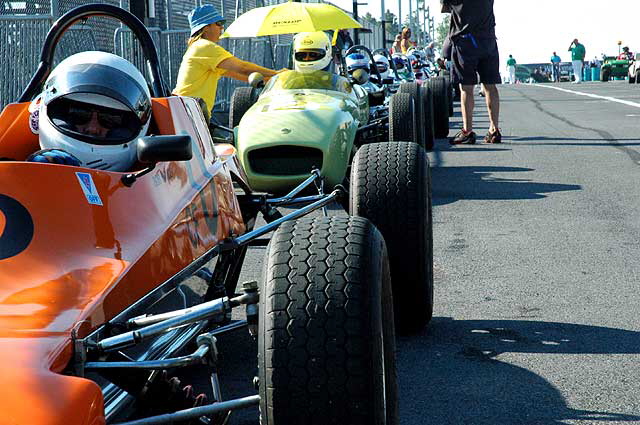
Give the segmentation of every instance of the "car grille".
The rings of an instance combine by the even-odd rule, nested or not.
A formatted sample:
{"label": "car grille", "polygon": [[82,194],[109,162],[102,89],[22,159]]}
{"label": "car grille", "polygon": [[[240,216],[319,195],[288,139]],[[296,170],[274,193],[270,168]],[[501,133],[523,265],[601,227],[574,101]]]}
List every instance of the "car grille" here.
{"label": "car grille", "polygon": [[249,152],[248,157],[251,169],[256,173],[270,175],[279,175],[288,176],[309,174],[314,167],[320,169],[322,168],[323,158],[322,151],[315,148],[296,146],[277,146],[259,149]]}

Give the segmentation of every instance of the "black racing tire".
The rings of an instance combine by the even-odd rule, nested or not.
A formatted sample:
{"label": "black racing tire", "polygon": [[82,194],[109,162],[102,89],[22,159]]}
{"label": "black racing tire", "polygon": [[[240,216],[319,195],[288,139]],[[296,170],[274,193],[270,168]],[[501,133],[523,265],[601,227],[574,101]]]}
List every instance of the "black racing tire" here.
{"label": "black racing tire", "polygon": [[447,90],[449,97],[449,117],[453,117],[454,115],[454,101],[455,93],[451,77],[447,76],[448,77],[445,77],[448,89]]}
{"label": "black racing tire", "polygon": [[312,217],[284,223],[275,233],[268,246],[264,272],[265,278],[260,289],[258,354],[261,425],[341,425],[398,424],[398,394],[395,360],[395,338],[393,320],[393,304],[388,260],[384,239],[374,225],[363,217]]}
{"label": "black racing tire", "polygon": [[638,70],[637,72],[636,70],[635,78],[636,84],[640,84],[640,70]]}
{"label": "black racing tire", "polygon": [[607,69],[603,69],[601,73],[601,82],[608,82],[610,79],[610,75],[611,71]]}
{"label": "black racing tire", "polygon": [[629,75],[628,80],[629,84],[635,84],[636,82],[636,75],[634,74],[633,76]]}
{"label": "black racing tire", "polygon": [[447,138],[449,131],[449,100],[447,84],[444,77],[437,77],[428,81],[432,89],[434,108],[434,133],[436,138]]}
{"label": "black racing tire", "polygon": [[251,87],[239,87],[234,90],[231,98],[229,116],[229,127],[232,128],[238,126],[242,117],[250,107],[254,104],[257,99],[257,92],[255,88]]}
{"label": "black racing tire", "polygon": [[423,106],[424,118],[424,122],[423,126],[425,130],[425,141],[424,148],[428,150],[433,150],[435,142],[434,127],[433,97],[431,88],[427,85],[421,87],[421,97]]}
{"label": "black racing tire", "polygon": [[415,142],[417,138],[416,116],[414,100],[409,93],[396,93],[391,96],[389,103],[389,127],[388,131],[389,141],[399,140]]}
{"label": "black racing tire", "polygon": [[[420,86],[414,82],[407,82],[401,84],[398,91],[401,93],[407,93],[411,95],[414,101],[416,120],[415,119],[416,127],[416,138],[415,142],[419,145],[425,147],[426,134],[425,125],[425,117],[421,95]],[[400,140],[407,140],[405,139],[397,139]]]}
{"label": "black racing tire", "polygon": [[428,158],[425,150],[414,143],[400,142],[367,144],[357,151],[351,169],[349,214],[368,218],[380,230],[386,241],[390,259],[396,329],[400,333],[405,334],[421,331],[432,319],[433,305],[433,245],[431,183]]}

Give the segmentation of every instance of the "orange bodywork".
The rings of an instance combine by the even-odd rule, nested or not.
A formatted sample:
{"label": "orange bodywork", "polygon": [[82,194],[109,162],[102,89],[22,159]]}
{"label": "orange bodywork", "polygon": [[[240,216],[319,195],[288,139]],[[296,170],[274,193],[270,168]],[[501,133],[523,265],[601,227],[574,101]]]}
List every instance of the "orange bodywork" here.
{"label": "orange bodywork", "polygon": [[[121,183],[122,174],[75,167],[19,161],[38,149],[37,137],[29,128],[28,104],[10,104],[0,116],[0,156],[19,160],[0,163],[0,335],[0,375],[4,378],[0,390],[0,410],[5,424],[69,425],[104,424],[102,393],[97,384],[90,380],[60,374],[72,358],[71,331],[76,328],[82,338],[180,271],[224,238],[244,233],[245,229],[230,174],[238,172],[233,147],[229,145],[214,146],[197,103],[189,98],[173,97],[153,100],[153,117],[160,134],[191,134],[193,142],[193,157],[190,161],[159,163],[153,171],[141,177],[129,188]],[[82,184],[86,181],[89,174],[102,205],[91,204]]]}

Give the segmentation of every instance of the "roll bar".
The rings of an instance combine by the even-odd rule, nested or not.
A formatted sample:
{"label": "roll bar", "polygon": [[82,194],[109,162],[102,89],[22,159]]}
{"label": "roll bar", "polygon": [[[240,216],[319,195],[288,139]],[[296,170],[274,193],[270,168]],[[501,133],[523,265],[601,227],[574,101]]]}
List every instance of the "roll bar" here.
{"label": "roll bar", "polygon": [[108,16],[116,19],[132,30],[141,44],[151,78],[151,91],[153,97],[165,97],[170,94],[163,80],[157,51],[154,43],[145,25],[135,16],[129,12],[119,7],[107,4],[87,4],[73,9],[62,16],[53,24],[44,41],[38,67],[35,73],[19,98],[17,102],[28,102],[41,92],[42,86],[51,73],[56,46],[63,34],[76,22],[94,16]]}

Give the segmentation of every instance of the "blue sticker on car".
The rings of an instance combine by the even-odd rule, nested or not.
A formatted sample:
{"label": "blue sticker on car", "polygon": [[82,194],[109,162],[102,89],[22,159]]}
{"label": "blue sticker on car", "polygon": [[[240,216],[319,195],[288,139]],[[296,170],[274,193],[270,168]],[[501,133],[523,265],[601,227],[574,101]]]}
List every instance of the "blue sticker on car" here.
{"label": "blue sticker on car", "polygon": [[103,204],[97,190],[90,173],[76,172],[76,175],[80,183],[82,189],[89,204],[102,206]]}

